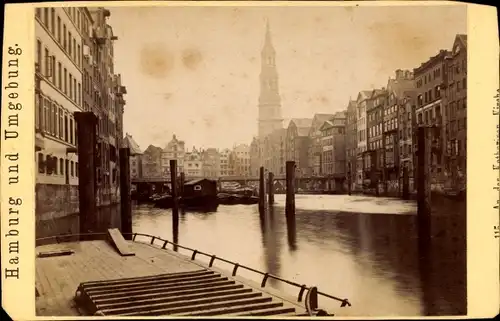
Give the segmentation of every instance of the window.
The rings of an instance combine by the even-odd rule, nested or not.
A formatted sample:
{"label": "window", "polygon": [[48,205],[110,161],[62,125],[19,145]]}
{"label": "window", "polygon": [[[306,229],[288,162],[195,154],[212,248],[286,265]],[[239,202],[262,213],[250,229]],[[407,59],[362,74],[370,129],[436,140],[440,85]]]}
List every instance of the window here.
{"label": "window", "polygon": [[73,86],[72,88],[73,82],[73,77],[70,73],[69,76],[69,96],[72,100],[73,98]]}
{"label": "window", "polygon": [[79,44],[77,47],[77,62],[80,67],[81,65],[81,48]]}
{"label": "window", "polygon": [[42,123],[41,125],[42,113],[42,109],[41,107],[42,105],[40,101],[40,95],[36,94],[38,95],[35,95],[35,124],[37,129],[41,129]]}
{"label": "window", "polygon": [[55,35],[55,10],[56,9],[52,8],[50,10],[50,26],[51,26],[50,30],[53,35]]}
{"label": "window", "polygon": [[53,124],[54,128],[53,132],[54,136],[58,136],[59,134],[59,130],[58,126],[59,120],[59,108],[54,102],[53,107],[54,107],[53,114]]}
{"label": "window", "polygon": [[70,127],[69,131],[70,137],[70,141],[69,139],[70,144],[74,144],[74,127],[73,120],[74,119],[70,118]]}
{"label": "window", "polygon": [[50,26],[49,25],[49,20],[48,22],[49,16],[49,8],[44,8],[43,11],[44,13],[43,18],[43,22],[46,27]]}
{"label": "window", "polygon": [[41,153],[39,153],[38,156],[38,163],[39,173],[44,173],[45,171],[45,166],[44,155]]}
{"label": "window", "polygon": [[77,104],[80,105],[81,105],[81,85],[82,84],[78,83],[77,99]]}
{"label": "window", "polygon": [[44,129],[46,132],[50,132],[50,107],[51,103],[49,99],[48,98],[44,98]]}
{"label": "window", "polygon": [[47,77],[51,74],[49,74],[50,70],[49,57],[49,52],[47,48],[45,48],[44,53],[45,51],[44,60],[44,65],[45,65],[44,69],[44,73],[43,73],[45,77]]}
{"label": "window", "polygon": [[38,66],[39,70],[41,70],[42,66],[42,45],[40,40],[37,40],[37,46],[36,59]]}
{"label": "window", "polygon": [[72,40],[73,40],[71,32],[68,32],[68,48],[69,56],[72,57]]}
{"label": "window", "polygon": [[55,104],[55,102],[51,102],[50,106],[50,112],[49,117],[50,117],[49,121],[50,127],[50,133],[53,135],[55,135],[55,109],[57,108]]}
{"label": "window", "polygon": [[77,83],[75,78],[73,78],[73,101],[77,102]]}
{"label": "window", "polygon": [[61,42],[61,19],[58,15],[57,17],[57,40],[60,44]]}
{"label": "window", "polygon": [[64,68],[64,93],[67,94],[67,88],[68,90],[67,85],[68,85],[67,82],[67,70],[68,69]]}
{"label": "window", "polygon": [[72,161],[69,163],[71,164],[70,167],[71,173],[71,177],[74,177],[74,162]]}
{"label": "window", "polygon": [[51,63],[50,64],[52,80],[53,84],[56,85],[56,62],[55,55],[52,55],[50,59]]}
{"label": "window", "polygon": [[58,87],[61,91],[62,89],[62,66],[61,62],[58,62]]}
{"label": "window", "polygon": [[64,127],[63,125],[63,121],[64,113],[62,108],[59,108],[59,127],[58,125],[59,132],[58,134],[59,138],[64,139],[63,132]]}
{"label": "window", "polygon": [[67,143],[69,138],[68,133],[68,117],[66,113],[64,116],[64,139]]}
{"label": "window", "polygon": [[59,159],[59,164],[60,174],[63,175],[64,173],[64,162],[62,158]]}
{"label": "window", "polygon": [[79,174],[78,162],[75,162],[75,172],[77,178]]}
{"label": "window", "polygon": [[63,46],[64,50],[67,50],[67,29],[65,24],[63,24]]}
{"label": "window", "polygon": [[462,88],[465,89],[467,88],[466,78],[463,78],[462,83]]}
{"label": "window", "polygon": [[76,58],[78,54],[77,51],[76,40],[77,39],[73,38],[73,58],[76,62]]}

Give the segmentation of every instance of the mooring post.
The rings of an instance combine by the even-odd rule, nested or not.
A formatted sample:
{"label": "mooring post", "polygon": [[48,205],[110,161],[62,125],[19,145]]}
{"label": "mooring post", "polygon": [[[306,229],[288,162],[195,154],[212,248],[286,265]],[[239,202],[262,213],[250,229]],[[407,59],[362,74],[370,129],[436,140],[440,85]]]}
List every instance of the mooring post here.
{"label": "mooring post", "polygon": [[[179,213],[178,195],[177,172],[177,160],[173,159],[170,162],[171,185],[172,207],[172,226],[174,239],[174,243],[177,243],[175,239],[178,237]],[[177,246],[174,245],[174,251],[177,251]]]}
{"label": "mooring post", "polygon": [[265,184],[264,167],[261,166],[260,168],[259,177],[259,212],[261,212],[262,213],[265,209]]}
{"label": "mooring post", "polygon": [[409,198],[409,177],[408,170],[407,166],[404,166],[403,169],[402,191],[402,197],[404,200],[408,200]]}
{"label": "mooring post", "polygon": [[131,190],[130,167],[129,159],[130,155],[130,148],[120,148],[119,153],[120,177],[120,197],[121,205],[120,203],[121,215],[121,231],[125,239],[130,240],[132,239],[132,220],[131,197]]}
{"label": "mooring post", "polygon": [[295,161],[287,161],[286,164],[286,200],[285,213],[287,218],[294,218],[295,216],[295,176]]}
{"label": "mooring post", "polygon": [[351,192],[352,186],[351,168],[351,164],[349,161],[348,166],[347,178],[348,182],[348,195],[351,195],[352,191]]}
{"label": "mooring post", "polygon": [[427,136],[428,132],[426,127],[419,127],[417,134],[417,152],[418,157],[417,164],[418,168],[417,177],[417,209],[418,223],[419,239],[424,242],[430,241],[431,225],[431,208],[430,204],[431,198],[431,193],[429,171],[431,165],[430,160],[430,148],[429,144],[430,140]]}
{"label": "mooring post", "polygon": [[271,172],[269,172],[268,175],[268,201],[269,205],[275,204],[274,203],[274,174]]}
{"label": "mooring post", "polygon": [[96,228],[98,228],[97,223],[96,190],[96,165],[95,161],[96,157],[96,133],[97,117],[91,112],[75,112],[75,117],[78,134],[78,147],[77,151],[78,159],[79,185],[78,183],[79,199],[79,227],[80,235],[91,232]]}

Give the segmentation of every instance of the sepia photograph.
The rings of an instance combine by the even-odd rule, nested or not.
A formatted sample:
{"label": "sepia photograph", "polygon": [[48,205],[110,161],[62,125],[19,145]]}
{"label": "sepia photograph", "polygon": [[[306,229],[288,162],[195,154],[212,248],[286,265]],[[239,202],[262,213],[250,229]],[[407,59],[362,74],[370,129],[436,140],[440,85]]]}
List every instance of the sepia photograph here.
{"label": "sepia photograph", "polygon": [[465,4],[366,5],[274,6],[256,2],[250,5],[133,5],[107,3],[84,7],[68,3],[33,7],[34,40],[35,164],[35,299],[37,316],[54,317],[98,316],[251,317],[406,317],[467,315],[467,77],[468,71],[467,8]]}

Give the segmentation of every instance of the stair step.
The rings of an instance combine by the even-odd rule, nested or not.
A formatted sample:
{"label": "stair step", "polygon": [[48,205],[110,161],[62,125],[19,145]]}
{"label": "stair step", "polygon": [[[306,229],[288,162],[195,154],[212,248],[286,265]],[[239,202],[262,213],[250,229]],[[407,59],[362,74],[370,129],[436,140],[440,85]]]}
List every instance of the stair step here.
{"label": "stair step", "polygon": [[191,276],[204,275],[215,274],[215,271],[207,270],[203,270],[199,270],[188,272],[171,273],[155,275],[140,277],[124,278],[107,280],[99,281],[90,281],[81,283],[84,286],[90,286],[97,285],[101,286],[109,284],[116,284],[132,282],[137,280],[142,281],[156,279],[171,279],[182,278]]}
{"label": "stair step", "polygon": [[126,307],[99,310],[106,315],[118,315],[130,313],[134,313],[147,312],[153,310],[165,309],[183,307],[199,306],[205,304],[214,304],[220,302],[225,302],[258,297],[262,297],[262,293],[258,292],[251,292],[247,293],[228,295],[224,295],[215,297],[192,299],[194,300],[185,300],[173,302],[164,302],[152,304],[147,302],[142,305],[137,305]]}
{"label": "stair step", "polygon": [[183,291],[168,293],[162,293],[147,295],[147,297],[133,297],[123,298],[121,302],[116,302],[116,300],[112,302],[106,302],[104,303],[96,302],[97,309],[101,310],[110,308],[110,307],[114,308],[129,307],[133,305],[150,304],[172,302],[202,298],[207,298],[225,295],[233,295],[252,292],[252,289],[248,288],[243,288],[243,285],[235,285],[233,289],[227,289],[219,291],[214,291],[209,287],[206,292],[196,292],[193,294],[187,293]]}
{"label": "stair step", "polygon": [[216,308],[209,310],[184,314],[175,314],[181,316],[205,316],[228,315],[236,313],[259,310],[270,308],[274,308],[283,306],[283,303],[270,300],[266,302],[251,304],[243,304],[233,305],[229,307]]}
{"label": "stair step", "polygon": [[144,312],[129,313],[121,314],[124,316],[130,316],[139,315],[143,316],[164,315],[170,315],[182,313],[196,312],[196,315],[213,315],[211,314],[199,314],[203,312],[197,312],[198,311],[207,311],[219,309],[219,310],[230,309],[243,309],[240,311],[247,311],[244,309],[249,309],[254,303],[256,307],[260,303],[264,303],[269,302],[273,299],[270,297],[260,297],[258,298],[251,298],[247,299],[233,300],[225,302],[211,303],[190,306],[184,307],[175,307],[163,309],[156,309]]}
{"label": "stair step", "polygon": [[191,290],[217,286],[235,284],[235,281],[228,280],[227,278],[221,278],[213,280],[209,282],[198,283],[180,286],[168,286],[150,287],[146,289],[129,290],[125,290],[117,292],[108,292],[104,294],[91,294],[92,299],[108,298],[122,296],[128,296],[136,294],[157,293],[161,291],[170,292],[185,290]]}
{"label": "stair step", "polygon": [[277,308],[270,308],[266,309],[256,310],[246,313],[238,314],[234,314],[234,316],[262,316],[283,315],[294,315],[296,316],[295,312],[295,308],[291,307],[279,307]]}
{"label": "stair step", "polygon": [[107,292],[111,291],[115,292],[119,291],[123,289],[131,289],[151,286],[170,285],[181,285],[188,284],[197,283],[201,281],[215,279],[220,278],[220,274],[212,274],[210,275],[204,275],[193,277],[174,279],[158,279],[148,280],[144,282],[139,281],[135,281],[130,283],[124,283],[116,285],[112,284],[100,286],[99,285],[95,285],[91,287],[85,286],[85,290],[90,294]]}

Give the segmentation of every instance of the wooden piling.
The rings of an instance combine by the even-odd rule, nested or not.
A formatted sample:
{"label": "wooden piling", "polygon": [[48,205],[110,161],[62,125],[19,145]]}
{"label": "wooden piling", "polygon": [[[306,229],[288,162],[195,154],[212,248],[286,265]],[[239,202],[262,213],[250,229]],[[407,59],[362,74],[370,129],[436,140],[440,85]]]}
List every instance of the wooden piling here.
{"label": "wooden piling", "polygon": [[120,148],[119,153],[120,175],[120,195],[121,225],[121,231],[125,239],[130,240],[132,239],[132,220],[131,197],[131,189],[130,166],[129,158],[130,156],[130,148]]}
{"label": "wooden piling", "polygon": [[78,134],[78,151],[77,149],[78,161],[79,185],[78,184],[79,198],[79,230],[81,234],[93,232],[97,227],[96,185],[96,132],[97,118],[92,112],[75,112],[75,117]]}
{"label": "wooden piling", "polygon": [[275,204],[274,203],[274,174],[271,172],[269,172],[268,175],[268,201],[269,205]]}
{"label": "wooden piling", "polygon": [[409,198],[409,177],[408,170],[407,166],[404,166],[403,169],[402,191],[402,197],[404,200],[408,200]]}
{"label": "wooden piling", "polygon": [[285,213],[287,218],[295,218],[295,183],[295,161],[287,161],[286,164],[286,200]]}
{"label": "wooden piling", "polygon": [[423,242],[427,242],[430,241],[431,226],[431,206],[430,208],[431,195],[429,171],[430,165],[430,148],[429,143],[430,139],[427,137],[428,131],[426,127],[419,127],[417,130],[417,153],[418,157],[417,164],[418,168],[417,177],[417,213],[419,240]]}
{"label": "wooden piling", "polygon": [[[179,220],[179,204],[178,200],[177,167],[177,160],[174,159],[170,161],[171,186],[171,194],[173,203],[172,210],[172,224],[174,243],[177,243],[178,234]],[[174,251],[177,251],[177,246],[174,245]]]}
{"label": "wooden piling", "polygon": [[348,184],[348,195],[351,195],[352,191],[352,168],[350,161],[348,164],[347,180]]}
{"label": "wooden piling", "polygon": [[260,167],[259,178],[259,212],[261,212],[262,213],[265,209],[265,184],[264,167]]}

